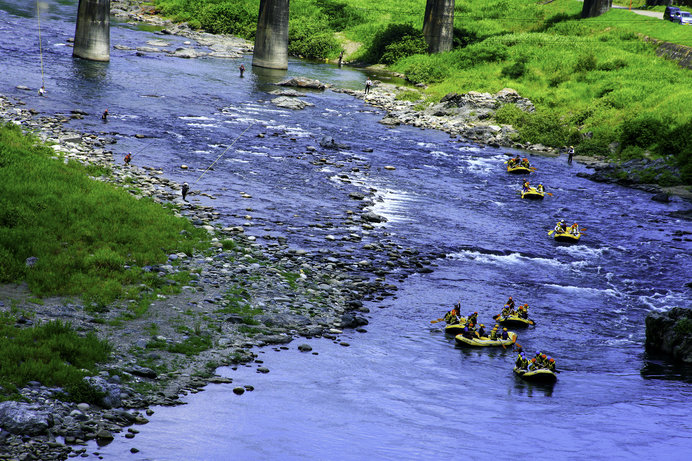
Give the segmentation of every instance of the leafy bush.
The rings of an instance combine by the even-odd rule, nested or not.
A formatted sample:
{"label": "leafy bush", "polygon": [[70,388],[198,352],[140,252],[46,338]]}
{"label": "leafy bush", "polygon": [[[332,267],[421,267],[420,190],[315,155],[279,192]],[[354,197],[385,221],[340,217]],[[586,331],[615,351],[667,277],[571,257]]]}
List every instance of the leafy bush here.
{"label": "leafy bush", "polygon": [[349,4],[345,1],[331,0],[320,0],[317,5],[327,17],[330,28],[336,31],[341,31],[365,22],[364,13],[360,10]]}
{"label": "leafy bush", "polygon": [[525,113],[514,104],[503,104],[495,113],[495,117],[496,121],[502,124],[517,126],[522,123]]}
{"label": "leafy bush", "polygon": [[608,157],[610,154],[610,150],[608,144],[608,142],[603,139],[595,138],[586,138],[578,143],[578,150],[580,155],[592,156],[601,157]]}
{"label": "leafy bush", "polygon": [[204,7],[197,18],[202,28],[211,33],[220,34],[232,34],[249,39],[254,37],[257,23],[257,16],[258,10],[250,11],[242,3],[230,2],[229,3],[211,4]]}
{"label": "leafy bush", "polygon": [[507,66],[503,67],[501,72],[501,76],[513,79],[518,79],[522,77],[526,71],[526,66],[524,60],[518,60],[513,63]]}
{"label": "leafy bush", "polygon": [[386,63],[390,64],[404,57],[420,53],[424,53],[427,49],[421,31],[410,24],[390,24],[385,28],[380,30],[375,34],[366,54],[366,60],[371,62]]}
{"label": "leafy bush", "polygon": [[659,140],[668,135],[668,129],[666,124],[659,118],[651,115],[642,115],[633,119],[627,120],[623,123],[620,141],[622,149],[632,146],[643,148],[647,148],[657,143]]}
{"label": "leafy bush", "polygon": [[404,71],[408,80],[414,83],[431,83],[440,82],[449,76],[450,72],[447,66],[425,59],[416,59],[413,57],[408,59],[403,67]]}
{"label": "leafy bush", "polygon": [[296,20],[291,20],[289,28],[288,47],[288,52],[293,55],[316,59],[325,58],[331,55],[338,53],[340,46],[329,27],[324,16],[313,16],[311,17],[303,17]]}

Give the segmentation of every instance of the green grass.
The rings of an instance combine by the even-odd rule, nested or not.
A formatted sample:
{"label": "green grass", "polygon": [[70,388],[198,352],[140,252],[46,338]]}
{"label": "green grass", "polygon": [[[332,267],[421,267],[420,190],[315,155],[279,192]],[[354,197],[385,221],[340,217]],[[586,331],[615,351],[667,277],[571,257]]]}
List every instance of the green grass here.
{"label": "green grass", "polygon": [[111,348],[107,343],[99,340],[91,333],[81,336],[71,328],[70,324],[57,321],[41,324],[28,328],[16,328],[15,323],[16,319],[7,313],[0,316],[0,398],[16,397],[15,392],[29,381],[37,381],[44,385],[63,387],[70,398],[76,401],[87,398],[91,401],[97,398],[88,388],[83,381],[83,377],[96,372],[96,364],[108,361]]}
{"label": "green grass", "polygon": [[212,347],[212,340],[210,336],[205,334],[197,334],[191,336],[179,343],[170,344],[164,341],[153,340],[146,345],[147,349],[156,349],[165,350],[169,352],[183,354],[187,356],[191,356],[196,355]]}
{"label": "green grass", "polygon": [[[143,281],[151,288],[171,291],[162,278],[142,270],[142,266],[165,263],[169,253],[182,252],[191,255],[195,249],[208,247],[208,236],[205,231],[195,228],[187,219],[174,217],[173,212],[148,199],[136,200],[124,190],[88,178],[89,174],[107,174],[107,169],[51,159],[55,155],[52,150],[38,144],[34,138],[21,133],[20,128],[9,126],[0,127],[0,169],[3,179],[0,186],[0,283],[26,281],[33,294],[40,297],[51,295],[76,295],[101,306],[120,298],[138,299],[143,289],[138,286]],[[25,260],[30,257],[39,258],[33,267],[26,267]],[[167,277],[184,280],[190,275],[180,274]]]}

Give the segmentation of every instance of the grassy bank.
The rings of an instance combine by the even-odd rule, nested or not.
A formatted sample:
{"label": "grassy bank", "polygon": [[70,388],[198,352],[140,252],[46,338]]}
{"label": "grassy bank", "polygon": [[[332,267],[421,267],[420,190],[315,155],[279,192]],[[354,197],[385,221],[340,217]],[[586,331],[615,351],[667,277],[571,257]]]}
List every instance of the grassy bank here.
{"label": "grassy bank", "polygon": [[[290,13],[289,52],[303,57],[334,58],[347,42],[361,45],[346,58],[372,63],[383,63],[404,74],[413,82],[427,84],[426,99],[433,103],[449,92],[485,91],[493,93],[510,86],[535,103],[536,112],[528,115],[509,105],[499,112],[497,122],[515,125],[522,141],[557,147],[575,144],[578,154],[606,156],[620,161],[644,156],[663,157],[682,169],[682,183],[692,184],[692,145],[689,134],[692,130],[692,87],[689,70],[656,55],[654,46],[644,41],[642,36],[692,47],[692,35],[687,27],[621,10],[612,10],[599,18],[580,19],[582,3],[572,0],[558,0],[548,3],[516,0],[472,1],[456,0],[455,12],[454,51],[428,57],[421,32],[426,0],[383,0],[375,4],[365,0],[292,0]],[[162,13],[214,32],[230,32],[253,38],[259,0],[154,0]],[[665,186],[681,182],[671,178]]]}
{"label": "grassy bank", "polygon": [[94,389],[82,380],[86,376],[95,373],[97,363],[108,361],[111,346],[92,335],[80,336],[67,323],[53,322],[27,328],[19,328],[15,327],[16,317],[4,313],[0,317],[0,400],[17,397],[16,392],[30,381],[37,381],[46,386],[62,387],[67,399],[78,402],[96,402],[99,397]]}
{"label": "grassy bank", "polygon": [[[195,247],[204,246],[208,238],[205,231],[195,228],[188,220],[175,217],[171,211],[148,199],[136,200],[126,191],[89,178],[89,174],[109,174],[108,168],[85,166],[78,162],[58,160],[53,150],[38,144],[34,138],[24,135],[17,126],[0,126],[0,169],[3,179],[0,183],[0,283],[26,281],[33,294],[40,297],[52,295],[83,296],[91,307],[101,307],[117,299],[140,299],[145,292],[168,285],[157,274],[143,271],[144,266],[166,262],[168,254],[175,252],[192,253]],[[37,258],[32,266],[25,262],[31,257]]]}

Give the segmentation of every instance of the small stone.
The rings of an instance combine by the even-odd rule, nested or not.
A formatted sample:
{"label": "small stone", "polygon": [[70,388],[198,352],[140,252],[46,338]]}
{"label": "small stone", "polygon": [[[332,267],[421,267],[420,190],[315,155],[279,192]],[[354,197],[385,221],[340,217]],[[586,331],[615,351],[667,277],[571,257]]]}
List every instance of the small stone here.
{"label": "small stone", "polygon": [[237,395],[241,395],[245,392],[245,388],[243,387],[235,387],[233,390],[233,392]]}
{"label": "small stone", "polygon": [[298,350],[302,352],[307,352],[312,351],[312,347],[310,345],[306,344],[302,344],[298,346]]}
{"label": "small stone", "polygon": [[179,167],[182,169],[187,170],[189,167],[187,165],[183,164]]}
{"label": "small stone", "polygon": [[134,453],[138,453],[140,451],[137,448],[133,447],[130,450],[130,452],[134,454]]}
{"label": "small stone", "polygon": [[269,373],[270,370],[266,367],[260,367],[256,370],[259,372],[264,374]]}

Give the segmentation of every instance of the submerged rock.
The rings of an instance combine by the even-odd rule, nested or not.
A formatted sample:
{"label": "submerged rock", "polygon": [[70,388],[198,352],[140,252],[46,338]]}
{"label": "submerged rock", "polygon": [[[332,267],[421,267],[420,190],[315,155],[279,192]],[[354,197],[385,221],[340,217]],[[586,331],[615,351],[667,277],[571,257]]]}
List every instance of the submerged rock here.
{"label": "submerged rock", "polygon": [[661,352],[671,356],[673,360],[689,364],[692,364],[692,309],[688,309],[676,307],[665,313],[651,312],[646,319],[646,350],[652,352]]}
{"label": "submerged rock", "polygon": [[315,105],[313,104],[296,98],[284,96],[279,96],[281,97],[274,98],[271,102],[278,107],[295,110],[300,110],[306,107]]}

